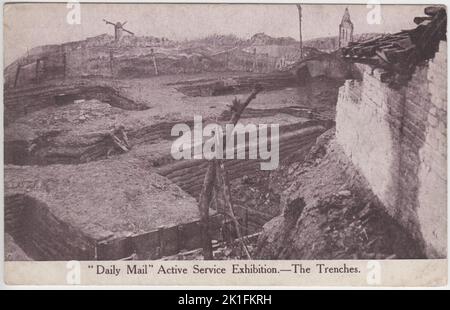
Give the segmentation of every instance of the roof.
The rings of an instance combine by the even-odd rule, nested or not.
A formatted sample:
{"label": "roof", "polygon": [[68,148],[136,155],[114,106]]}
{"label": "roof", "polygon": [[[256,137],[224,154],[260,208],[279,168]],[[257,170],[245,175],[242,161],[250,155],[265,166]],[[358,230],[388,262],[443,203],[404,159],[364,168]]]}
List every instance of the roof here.
{"label": "roof", "polygon": [[446,40],[446,29],[447,17],[445,7],[437,6],[425,8],[424,12],[427,16],[414,18],[414,22],[419,26],[410,30],[403,30],[394,34],[382,35],[372,39],[361,42],[351,42],[349,46],[341,48],[342,57],[350,61],[360,63],[365,63],[375,67],[384,69],[388,73],[383,76],[383,82],[387,82],[393,87],[398,87],[404,85],[411,77],[416,66],[424,62],[425,60],[433,58],[438,49],[440,40]]}

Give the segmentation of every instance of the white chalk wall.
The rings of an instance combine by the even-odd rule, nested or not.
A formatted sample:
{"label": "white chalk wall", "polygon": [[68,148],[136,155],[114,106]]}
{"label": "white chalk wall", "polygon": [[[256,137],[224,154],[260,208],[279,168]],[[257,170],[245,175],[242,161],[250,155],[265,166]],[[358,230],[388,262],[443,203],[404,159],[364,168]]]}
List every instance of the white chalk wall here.
{"label": "white chalk wall", "polygon": [[374,70],[364,65],[358,65],[363,77],[361,81],[348,80],[340,89],[337,106],[336,127],[337,140],[346,154],[365,177],[373,191],[385,205],[388,212],[423,242],[428,257],[445,257],[447,240],[446,227],[446,211],[447,207],[446,186],[446,125],[447,101],[446,42],[441,42],[439,50],[434,59],[424,66],[418,67],[408,85],[398,90],[390,89],[387,84],[380,81],[381,70]]}

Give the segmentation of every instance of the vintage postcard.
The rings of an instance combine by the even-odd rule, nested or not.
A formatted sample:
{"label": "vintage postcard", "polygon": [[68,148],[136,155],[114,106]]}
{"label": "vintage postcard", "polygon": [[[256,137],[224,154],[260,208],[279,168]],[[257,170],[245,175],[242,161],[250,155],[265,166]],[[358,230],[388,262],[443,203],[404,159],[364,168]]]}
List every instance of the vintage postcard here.
{"label": "vintage postcard", "polygon": [[50,285],[355,286],[447,286],[447,9],[446,5],[383,5],[376,2],[356,4],[287,4],[98,3],[71,1],[58,3],[5,3],[3,7],[3,146],[4,282],[8,285]]}

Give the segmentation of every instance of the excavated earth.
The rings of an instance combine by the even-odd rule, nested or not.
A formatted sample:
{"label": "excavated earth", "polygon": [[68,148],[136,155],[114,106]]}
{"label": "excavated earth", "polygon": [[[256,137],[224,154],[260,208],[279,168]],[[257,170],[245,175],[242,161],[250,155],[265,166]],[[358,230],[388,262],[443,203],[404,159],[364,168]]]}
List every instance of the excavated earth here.
{"label": "excavated earth", "polygon": [[[142,161],[135,159],[114,160],[110,159],[79,165],[21,166],[5,166],[5,230],[23,251],[34,259],[42,260],[53,259],[87,259],[95,257],[95,247],[101,242],[138,235],[164,227],[169,227],[198,220],[199,216],[197,204],[194,198],[167,179],[146,169]],[[19,259],[14,254],[6,252],[7,257]],[[16,252],[13,245],[7,240],[8,248]]]}
{"label": "excavated earth", "polygon": [[[367,183],[346,157],[334,140],[334,127],[320,136],[310,149],[285,162],[277,171],[268,175],[261,173],[254,178],[236,180],[232,190],[239,210],[239,201],[249,201],[263,207],[259,209],[274,213],[260,231],[243,239],[253,259],[407,259],[426,258],[420,241],[414,240],[412,236],[386,213],[384,207],[370,190]],[[240,242],[214,243],[214,259],[248,259]],[[167,258],[183,260],[202,259],[201,251],[197,250],[178,254]],[[258,188],[265,189],[259,193]]]}
{"label": "excavated earth", "polygon": [[[24,89],[21,96],[17,89],[13,94],[5,93],[5,102],[14,101],[5,107],[5,163],[20,165],[77,164],[105,158],[107,150],[106,134],[115,126],[120,125],[125,126],[132,145],[148,149],[149,145],[162,143],[173,140],[170,134],[171,127],[178,123],[185,123],[192,126],[194,115],[202,115],[204,123],[227,120],[227,105],[234,99],[235,93],[219,96],[197,97],[186,96],[168,84],[182,80],[181,76],[162,76],[154,79],[114,80],[65,81],[67,85],[84,85],[81,89],[108,89],[107,94],[114,93],[114,99],[99,91],[89,92],[78,89],[76,95],[70,96],[64,104],[55,103],[57,95],[67,94],[66,86],[58,85],[52,93],[50,85],[41,85],[40,90],[34,87],[30,90]],[[337,96],[337,82],[318,79],[311,87],[287,87],[261,93],[242,118],[258,118],[258,123],[271,123],[290,124],[311,119],[333,120],[334,116],[330,108],[334,103]],[[211,79],[211,74],[184,76],[184,81],[200,80]],[[118,97],[122,98],[122,105],[112,104]],[[158,154],[160,147],[155,146],[152,153]],[[24,110],[28,112],[15,113],[15,110]],[[40,104],[34,103],[38,96]],[[221,74],[220,79],[228,76]],[[168,154],[165,148],[164,153]]]}
{"label": "excavated earth", "polygon": [[[194,115],[202,115],[204,123],[213,122],[223,123],[229,118],[228,105],[234,97],[245,98],[245,91],[240,88],[223,93],[198,96],[181,92],[177,85],[201,85],[204,80],[209,85],[212,79],[228,79],[240,80],[239,73],[210,73],[127,80],[93,79],[47,83],[5,94],[5,198],[5,209],[9,209],[5,257],[12,260],[68,258],[91,259],[98,243],[137,235],[166,226],[173,226],[198,221],[197,198],[203,173],[202,166],[188,170],[177,171],[179,165],[186,165],[175,161],[169,154],[174,138],[169,134],[173,125],[182,122],[192,127]],[[318,136],[333,124],[335,103],[340,82],[318,77],[306,87],[283,83],[259,94],[242,116],[243,123],[280,123],[280,132],[288,136],[284,148],[283,164],[301,161]],[[257,165],[246,159],[244,167],[236,161],[230,164],[230,178],[233,200],[246,235],[258,232],[267,221],[280,214],[280,194],[269,188],[273,172],[260,171]],[[117,152],[106,158],[108,147],[107,133],[118,124],[125,126],[132,148],[130,152],[123,154]],[[37,220],[41,225],[32,233],[28,219]],[[221,248],[220,259],[230,257],[228,248]],[[116,251],[114,258],[123,258],[126,251]],[[260,77],[243,73],[245,81]],[[292,135],[300,132],[300,139]]]}
{"label": "excavated earth", "polygon": [[421,243],[417,241],[385,212],[383,206],[369,189],[368,185],[344,154],[340,147],[333,139],[334,133],[332,128],[321,136],[311,150],[303,163],[296,162],[285,166],[270,179],[273,192],[281,195],[281,214],[266,224],[256,244],[255,257],[261,259],[378,259],[393,258],[404,259],[425,257]]}

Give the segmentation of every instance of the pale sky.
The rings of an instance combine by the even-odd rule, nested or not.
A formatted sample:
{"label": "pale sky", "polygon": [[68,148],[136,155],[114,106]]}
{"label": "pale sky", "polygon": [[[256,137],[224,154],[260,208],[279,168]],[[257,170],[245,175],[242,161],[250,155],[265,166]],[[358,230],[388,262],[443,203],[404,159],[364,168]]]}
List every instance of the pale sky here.
{"label": "pale sky", "polygon": [[[292,4],[269,5],[259,4],[124,4],[113,3],[107,4],[81,4],[81,24],[71,25],[67,23],[66,16],[69,11],[65,3],[35,3],[33,4],[5,4],[4,9],[4,49],[5,65],[7,65],[33,47],[49,44],[59,44],[65,42],[80,40],[105,33],[113,34],[113,27],[102,22],[103,17],[113,22],[120,21],[129,21],[125,27],[139,36],[149,35],[177,40],[196,38],[211,34],[235,34],[240,37],[247,38],[260,31],[272,36],[290,36],[298,40],[298,12],[296,6]],[[346,6],[348,6],[356,33],[377,32],[395,32],[416,27],[412,20],[416,16],[423,16],[424,5],[381,5],[381,22],[378,26],[369,24],[366,17],[369,10],[365,5],[328,5],[303,5],[303,39],[337,35],[338,27]]]}

